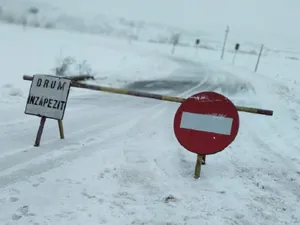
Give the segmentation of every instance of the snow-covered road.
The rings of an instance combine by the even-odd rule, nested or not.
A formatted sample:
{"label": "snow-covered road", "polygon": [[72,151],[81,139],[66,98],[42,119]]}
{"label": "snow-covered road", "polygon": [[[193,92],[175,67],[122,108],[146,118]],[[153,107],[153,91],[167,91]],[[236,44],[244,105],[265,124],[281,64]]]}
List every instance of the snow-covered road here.
{"label": "snow-covered road", "polygon": [[[167,52],[159,45],[147,46],[143,44],[129,44],[120,40],[112,40],[99,37],[72,33],[31,29],[24,31],[20,28],[1,25],[2,40],[0,44],[7,54],[0,54],[4,75],[9,74],[8,78],[2,79],[0,118],[0,212],[0,224],[33,224],[37,225],[50,224],[79,225],[86,224],[185,225],[282,224],[296,224],[300,222],[299,143],[299,121],[297,115],[300,105],[297,95],[299,88],[259,74],[255,75],[242,68],[235,68],[208,59],[198,62],[187,57],[182,48],[176,57],[165,56]],[[208,164],[202,169],[202,179],[196,181],[192,178],[196,156],[180,147],[173,134],[173,117],[179,104],[72,88],[64,120],[66,140],[59,140],[57,121],[47,120],[40,148],[34,148],[33,143],[40,119],[23,114],[30,82],[22,80],[22,74],[48,73],[55,66],[51,64],[60,52],[89,61],[96,73],[95,84],[127,88],[184,97],[206,90],[217,91],[231,98],[236,104],[274,109],[274,117],[269,117],[240,113],[240,131],[234,143],[223,152],[207,158]],[[284,93],[279,91],[286,87]]]}
{"label": "snow-covered road", "polygon": [[[62,141],[58,139],[58,127],[56,121],[48,120],[46,124],[45,131],[42,142],[42,147],[38,148],[32,146],[32,142],[39,122],[38,118],[26,116],[26,119],[16,120],[16,115],[11,114],[11,111],[18,113],[24,111],[24,105],[16,105],[7,109],[2,111],[3,119],[6,118],[1,125],[5,132],[0,139],[4,146],[10,146],[3,149],[0,160],[0,172],[7,175],[1,177],[1,186],[5,186],[13,182],[26,179],[30,176],[39,174],[53,168],[60,166],[66,161],[87,155],[88,156],[98,149],[96,146],[101,146],[113,142],[122,142],[127,140],[127,135],[135,136],[140,133],[137,129],[144,128],[146,123],[152,123],[155,118],[167,109],[171,119],[175,109],[169,110],[169,104],[155,100],[141,99],[132,98],[132,97],[100,93],[98,92],[79,96],[71,97],[68,103],[67,114],[64,123],[66,135],[66,141]],[[198,82],[195,81],[188,85],[177,86],[178,90],[169,91],[168,93],[174,95],[183,96],[190,95],[201,88],[202,84],[201,77],[205,78],[206,74],[201,75],[202,71],[200,67],[197,75],[195,67],[193,71],[197,76]],[[181,72],[188,76],[188,71],[181,67]],[[165,130],[157,127],[157,132]],[[33,138],[28,138],[30,133]],[[20,132],[13,131],[20,129]],[[35,162],[39,162],[38,166]]]}

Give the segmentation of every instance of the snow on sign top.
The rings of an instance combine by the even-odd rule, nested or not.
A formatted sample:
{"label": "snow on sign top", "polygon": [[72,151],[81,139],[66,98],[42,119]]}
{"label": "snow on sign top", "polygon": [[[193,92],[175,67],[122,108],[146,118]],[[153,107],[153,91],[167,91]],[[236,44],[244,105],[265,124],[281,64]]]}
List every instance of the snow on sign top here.
{"label": "snow on sign top", "polygon": [[224,96],[214,92],[201,92],[190,97],[181,104],[176,113],[174,119],[174,132],[177,139],[183,147],[192,152],[203,155],[214,154],[225,149],[229,144],[233,142],[238,132],[239,126],[239,116],[236,108],[232,102]]}
{"label": "snow on sign top", "polygon": [[25,114],[34,115],[59,120],[63,119],[69,93],[70,88],[71,80],[57,77],[48,75],[34,75],[33,78],[30,89],[25,110]]}

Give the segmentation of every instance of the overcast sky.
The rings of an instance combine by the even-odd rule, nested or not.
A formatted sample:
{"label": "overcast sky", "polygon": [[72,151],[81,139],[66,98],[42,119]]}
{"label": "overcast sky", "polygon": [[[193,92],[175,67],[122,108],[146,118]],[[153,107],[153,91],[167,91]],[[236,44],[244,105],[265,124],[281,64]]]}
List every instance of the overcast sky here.
{"label": "overcast sky", "polygon": [[[182,26],[195,28],[208,23],[224,25],[229,22],[233,26],[240,26],[241,22],[252,29],[254,29],[258,26],[272,29],[279,27],[286,30],[289,26],[286,26],[286,20],[290,20],[291,25],[296,25],[300,18],[300,0],[61,0],[57,3],[64,5],[74,3],[79,11],[104,12],[108,14],[121,15],[125,17],[143,18],[147,20],[177,24]],[[256,23],[261,22],[260,26]]]}
{"label": "overcast sky", "polygon": [[253,36],[262,39],[269,39],[277,36],[288,42],[300,39],[300,0],[50,0],[18,0],[29,2],[50,2],[51,4],[72,12],[76,11],[80,14],[87,13],[91,14],[100,13],[128,18],[145,20],[151,22],[156,22],[179,26],[186,28],[203,30],[211,32],[224,32],[226,25],[229,25],[232,31],[238,36],[245,38],[249,36]]}

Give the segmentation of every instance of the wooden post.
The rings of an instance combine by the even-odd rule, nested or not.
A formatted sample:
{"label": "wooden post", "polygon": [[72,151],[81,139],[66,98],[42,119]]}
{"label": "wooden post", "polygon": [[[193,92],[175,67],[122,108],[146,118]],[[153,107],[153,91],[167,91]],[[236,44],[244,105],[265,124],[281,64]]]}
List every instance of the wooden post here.
{"label": "wooden post", "polygon": [[40,123],[36,138],[35,142],[34,147],[39,147],[43,131],[46,120],[46,117],[41,117]]}
{"label": "wooden post", "polygon": [[206,155],[203,155],[202,160],[202,165],[205,165],[206,163]]}
{"label": "wooden post", "polygon": [[194,177],[195,179],[199,179],[200,178],[201,168],[203,156],[198,154],[197,153],[197,158],[195,168]]}
{"label": "wooden post", "polygon": [[235,61],[237,53],[237,51],[235,51],[233,56],[232,63],[234,65],[235,65]]}
{"label": "wooden post", "polygon": [[58,120],[58,124],[60,136],[60,139],[64,139],[64,131],[63,124],[62,120]]}

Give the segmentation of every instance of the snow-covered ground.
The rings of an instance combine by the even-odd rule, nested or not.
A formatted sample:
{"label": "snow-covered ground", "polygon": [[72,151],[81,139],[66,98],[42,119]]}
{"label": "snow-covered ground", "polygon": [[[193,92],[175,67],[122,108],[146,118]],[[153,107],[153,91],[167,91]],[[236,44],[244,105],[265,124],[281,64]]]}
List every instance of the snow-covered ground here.
{"label": "snow-covered ground", "polygon": [[[28,224],[41,225],[47,224],[78,225],[110,224],[161,225],[206,225],[260,224],[265,225],[300,224],[300,149],[299,128],[300,94],[299,61],[286,58],[286,52],[270,52],[262,57],[258,73],[252,73],[257,59],[256,55],[238,54],[234,66],[231,53],[225,53],[225,61],[220,61],[220,52],[200,49],[196,56],[194,48],[177,47],[174,56],[170,54],[172,46],[142,42],[128,42],[128,40],[89,34],[15,26],[0,23],[1,40],[0,45],[1,78],[0,85],[0,144],[0,225]],[[66,140],[59,140],[57,121],[47,120],[40,148],[32,147],[39,123],[38,117],[25,115],[24,111],[30,83],[22,79],[23,74],[52,74],[58,59],[69,56],[79,61],[86,60],[95,74],[96,80],[88,82],[106,86],[136,89],[144,91],[184,97],[206,90],[216,91],[229,97],[236,105],[257,107],[274,110],[274,116],[270,117],[244,113],[240,113],[240,131],[235,141],[224,151],[207,158],[207,164],[203,167],[200,180],[193,180],[195,156],[181,147],[173,135],[173,118],[179,104],[72,88],[64,120]]]}

